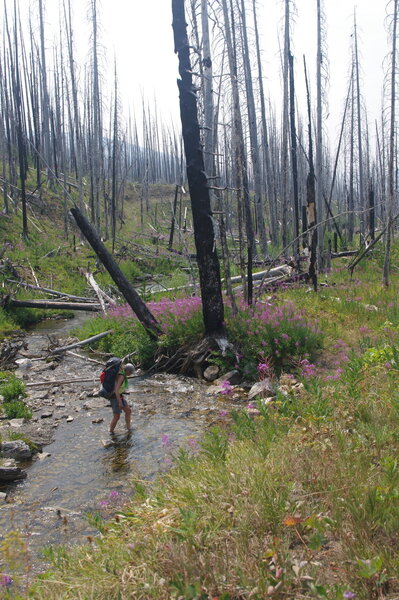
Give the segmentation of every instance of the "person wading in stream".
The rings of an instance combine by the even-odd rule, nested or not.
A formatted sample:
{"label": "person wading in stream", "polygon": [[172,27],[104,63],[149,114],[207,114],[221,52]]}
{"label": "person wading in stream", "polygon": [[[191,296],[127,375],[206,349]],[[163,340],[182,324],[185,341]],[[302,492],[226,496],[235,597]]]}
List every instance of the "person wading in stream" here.
{"label": "person wading in stream", "polygon": [[128,432],[132,432],[131,423],[131,409],[126,400],[124,399],[123,394],[128,389],[128,381],[127,377],[134,373],[134,366],[130,363],[128,363],[121,367],[116,378],[113,394],[111,395],[110,400],[113,416],[110,426],[109,431],[111,435],[114,434],[114,430],[120,418],[122,411],[125,413],[125,421]]}

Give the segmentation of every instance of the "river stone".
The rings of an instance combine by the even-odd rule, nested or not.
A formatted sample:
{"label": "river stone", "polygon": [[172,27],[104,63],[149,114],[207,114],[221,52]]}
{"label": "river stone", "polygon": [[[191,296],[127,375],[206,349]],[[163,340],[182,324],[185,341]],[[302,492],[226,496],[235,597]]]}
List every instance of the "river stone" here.
{"label": "river stone", "polygon": [[99,397],[94,399],[86,401],[83,405],[84,410],[91,410],[101,408],[103,408],[105,405],[104,399],[101,397]]}
{"label": "river stone", "polygon": [[56,402],[55,405],[56,408],[64,408],[66,406],[65,402]]}
{"label": "river stone", "polygon": [[24,419],[22,418],[17,418],[9,420],[9,425],[14,428],[18,428],[22,427],[24,423]]}
{"label": "river stone", "polygon": [[218,377],[220,370],[218,366],[216,365],[209,365],[205,370],[203,374],[204,378],[208,381],[213,381]]}
{"label": "river stone", "polygon": [[26,358],[21,358],[16,360],[15,361],[15,362],[21,370],[26,370],[32,367],[33,364],[31,360]]}
{"label": "river stone", "polygon": [[239,371],[235,370],[231,370],[233,371],[228,372],[217,379],[213,380],[213,385],[219,385],[223,384],[223,382],[227,381],[232,385],[236,385],[240,383],[241,377]]}
{"label": "river stone", "polygon": [[29,399],[32,400],[38,400],[47,399],[48,397],[48,390],[45,389],[41,391],[37,391],[29,394]]}
{"label": "river stone", "polygon": [[67,423],[72,422],[74,419],[74,417],[70,416],[68,416],[66,420]]}
{"label": "river stone", "polygon": [[39,453],[38,452],[37,457],[39,460],[43,460],[51,456],[51,454],[46,452],[42,452],[44,453]]}
{"label": "river stone", "polygon": [[250,400],[258,395],[263,394],[267,394],[268,396],[275,395],[272,383],[271,383],[270,379],[267,378],[258,382],[253,385],[249,391],[248,395],[248,399]]}
{"label": "river stone", "polygon": [[17,460],[25,460],[31,458],[32,453],[28,445],[24,441],[20,440],[15,440],[11,441],[6,441],[2,443],[0,447],[2,453],[5,458],[13,458]]}
{"label": "river stone", "polygon": [[5,502],[7,497],[7,494],[3,492],[0,492],[0,502]]}
{"label": "river stone", "polygon": [[42,413],[41,416],[42,419],[47,418],[49,418],[53,416],[53,412],[51,411],[46,411]]}
{"label": "river stone", "polygon": [[111,440],[102,440],[102,446],[103,444],[104,448],[108,448],[114,445],[114,442]]}
{"label": "river stone", "polygon": [[0,481],[12,481],[26,478],[27,477],[27,473],[25,471],[18,467],[4,467],[0,466]]}

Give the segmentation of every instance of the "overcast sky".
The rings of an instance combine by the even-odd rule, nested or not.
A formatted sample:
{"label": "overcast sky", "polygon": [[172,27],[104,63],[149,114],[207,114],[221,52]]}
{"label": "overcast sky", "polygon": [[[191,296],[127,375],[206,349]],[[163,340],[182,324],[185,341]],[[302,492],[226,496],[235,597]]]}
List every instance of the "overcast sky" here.
{"label": "overcast sky", "polygon": [[[113,68],[114,54],[117,59],[120,89],[124,105],[137,105],[143,95],[150,101],[155,97],[159,110],[167,116],[171,114],[178,118],[177,59],[174,53],[173,42],[171,0],[99,0],[100,20],[102,27],[101,38],[110,72]],[[329,117],[332,134],[338,129],[347,89],[354,10],[356,6],[359,41],[359,52],[362,68],[362,91],[368,110],[368,117],[371,125],[379,116],[384,75],[383,62],[389,50],[386,22],[386,0],[324,0],[330,78],[329,91]],[[278,102],[281,88],[280,82],[279,35],[281,42],[283,0],[258,0],[259,12],[258,19],[262,37],[263,67],[265,78],[265,88],[272,102]],[[316,32],[316,0],[296,0],[297,10],[293,32],[292,51],[295,57],[298,99],[303,95],[303,53],[305,55],[313,89],[315,81]],[[87,21],[87,0],[71,0],[75,17],[75,41],[80,50],[82,61],[87,55],[89,27]],[[58,33],[56,11],[58,0],[45,0],[47,27],[47,36],[50,42],[52,28]],[[20,0],[21,12],[27,14],[29,7],[35,7],[37,0]],[[248,6],[252,7],[252,0],[247,0]],[[252,22],[249,16],[248,25]]]}
{"label": "overcast sky", "polygon": [[[102,0],[104,38],[111,53],[115,50],[118,57],[118,65],[123,93],[133,99],[142,89],[148,98],[155,93],[159,108],[178,114],[178,99],[176,83],[177,71],[177,60],[173,52],[171,0]],[[362,68],[361,86],[368,113],[369,123],[373,124],[375,118],[379,118],[382,88],[384,76],[383,62],[388,52],[388,35],[386,27],[386,0],[324,0],[330,77],[329,88],[329,109],[332,137],[339,126],[347,89],[355,6],[359,41],[359,52]],[[259,26],[262,32],[265,84],[272,101],[278,102],[281,88],[280,82],[279,35],[281,38],[283,5],[282,0],[259,0]],[[306,57],[308,70],[314,87],[316,46],[316,0],[297,0],[292,50],[295,57],[299,96],[303,79],[303,53]],[[253,1],[247,0],[249,8]]]}

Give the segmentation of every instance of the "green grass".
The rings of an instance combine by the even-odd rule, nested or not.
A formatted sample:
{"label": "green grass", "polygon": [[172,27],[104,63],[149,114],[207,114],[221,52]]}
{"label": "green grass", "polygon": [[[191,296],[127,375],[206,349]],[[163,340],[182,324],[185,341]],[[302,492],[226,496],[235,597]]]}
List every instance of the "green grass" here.
{"label": "green grass", "polygon": [[[103,534],[77,550],[51,549],[54,567],[32,586],[29,598],[100,599],[213,599],[314,598],[340,600],[355,594],[357,599],[394,598],[399,594],[399,493],[399,392],[399,344],[393,299],[395,291],[382,288],[367,264],[361,274],[367,283],[353,282],[343,273],[332,273],[327,280],[335,285],[324,289],[316,296],[301,289],[282,292],[280,298],[290,298],[312,316],[318,315],[326,341],[313,376],[304,375],[302,392],[281,394],[266,407],[259,403],[260,416],[253,418],[239,411],[220,419],[220,425],[208,431],[199,449],[185,448],[176,454],[173,469],[148,488],[141,481],[133,485],[132,500],[100,523]],[[380,311],[368,311],[363,304],[375,304]]]}

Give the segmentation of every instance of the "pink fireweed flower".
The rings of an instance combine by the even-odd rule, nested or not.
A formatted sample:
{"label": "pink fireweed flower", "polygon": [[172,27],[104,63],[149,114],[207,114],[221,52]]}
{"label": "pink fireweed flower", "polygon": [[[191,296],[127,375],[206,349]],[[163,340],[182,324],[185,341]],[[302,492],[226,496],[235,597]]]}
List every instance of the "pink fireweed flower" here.
{"label": "pink fireweed flower", "polygon": [[187,441],[187,444],[191,450],[195,450],[197,449],[199,444],[197,439],[193,438],[189,438]]}
{"label": "pink fireweed flower", "polygon": [[310,363],[308,359],[306,358],[305,358],[299,361],[299,367],[301,371],[301,376],[305,378],[309,378],[314,376],[317,374],[316,367],[314,364]]}
{"label": "pink fireweed flower", "polygon": [[365,326],[361,326],[360,328],[359,326],[359,332],[362,334],[369,334],[371,331],[369,327]]}
{"label": "pink fireweed flower", "polygon": [[161,438],[162,444],[166,447],[171,445],[171,441],[169,435],[165,434],[163,434]]}
{"label": "pink fireweed flower", "polygon": [[339,380],[343,372],[343,368],[339,368],[335,370],[334,374],[326,376],[326,380],[330,380],[334,381]]}
{"label": "pink fireweed flower", "polygon": [[13,584],[13,580],[11,576],[7,574],[0,574],[0,586],[3,587],[8,587],[12,585]]}
{"label": "pink fireweed flower", "polygon": [[233,393],[234,389],[230,382],[228,380],[224,380],[222,384],[222,388],[220,392],[221,394],[226,395],[230,395]]}
{"label": "pink fireweed flower", "polygon": [[115,499],[119,498],[120,493],[117,491],[116,490],[112,490],[109,494],[109,498],[113,500],[115,500]]}
{"label": "pink fireweed flower", "polygon": [[258,364],[257,369],[260,379],[267,378],[265,377],[270,377],[272,374],[272,370],[271,366],[267,360],[265,360],[265,361]]}

